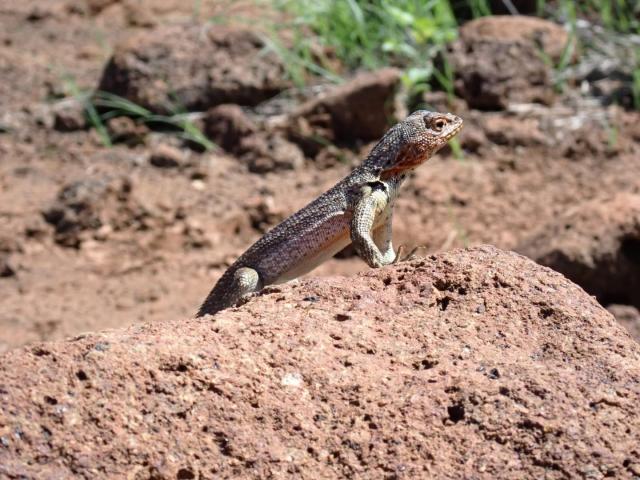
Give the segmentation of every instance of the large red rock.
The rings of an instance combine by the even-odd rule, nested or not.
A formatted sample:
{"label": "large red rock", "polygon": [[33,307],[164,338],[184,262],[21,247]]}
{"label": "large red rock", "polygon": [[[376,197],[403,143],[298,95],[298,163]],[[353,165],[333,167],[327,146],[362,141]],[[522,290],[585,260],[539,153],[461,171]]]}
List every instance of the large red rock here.
{"label": "large red rock", "polygon": [[312,142],[318,143],[318,136],[325,142],[352,142],[356,140],[377,140],[395,123],[401,120],[406,113],[397,101],[397,93],[401,80],[401,72],[394,68],[384,68],[376,71],[360,73],[346,83],[329,89],[318,96],[302,105],[290,115],[289,122],[290,135],[297,139],[302,145]]}
{"label": "large red rock", "polygon": [[561,275],[516,254],[482,247],[437,255],[348,278],[314,279],[272,288],[245,305],[197,320],[185,319],[81,336],[65,342],[39,344],[6,353],[0,360],[0,478],[338,478],[629,478],[640,473],[640,347],[595,300]]}
{"label": "large red rock", "polygon": [[167,113],[183,110],[205,110],[213,106],[225,103],[236,103],[244,105],[254,105],[274,95],[290,85],[286,78],[284,66],[277,55],[265,51],[265,46],[259,35],[252,30],[214,25],[174,25],[162,27],[135,35],[120,44],[106,65],[98,89],[119,95],[154,112]]}
{"label": "large red rock", "polygon": [[562,27],[546,20],[532,17],[507,15],[501,16],[483,17],[464,24],[460,30],[460,37],[452,44],[447,56],[455,75],[455,88],[458,95],[465,99],[471,108],[498,110],[506,109],[510,104],[536,102],[548,104],[552,103],[554,96],[552,77],[552,66],[559,61],[569,41],[569,37]]}
{"label": "large red rock", "polygon": [[466,23],[461,27],[459,32],[461,39],[467,43],[478,43],[487,41],[511,44],[517,43],[537,47],[553,61],[558,62],[561,58],[570,40],[569,33],[560,25],[544,19],[532,16],[497,15],[481,17]]}

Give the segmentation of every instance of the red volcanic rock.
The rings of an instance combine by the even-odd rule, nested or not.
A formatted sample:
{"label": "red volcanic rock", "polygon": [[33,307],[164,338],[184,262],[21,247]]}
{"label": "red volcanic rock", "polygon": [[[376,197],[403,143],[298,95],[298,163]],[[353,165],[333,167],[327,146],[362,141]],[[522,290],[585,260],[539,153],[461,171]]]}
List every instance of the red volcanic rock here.
{"label": "red volcanic rock", "polygon": [[349,477],[380,478],[629,478],[640,473],[640,347],[597,302],[566,278],[521,256],[486,246],[436,255],[347,278],[314,279],[271,288],[244,305],[203,319],[183,319],[82,336],[64,342],[39,344],[9,352],[0,360],[0,478],[326,478]]}

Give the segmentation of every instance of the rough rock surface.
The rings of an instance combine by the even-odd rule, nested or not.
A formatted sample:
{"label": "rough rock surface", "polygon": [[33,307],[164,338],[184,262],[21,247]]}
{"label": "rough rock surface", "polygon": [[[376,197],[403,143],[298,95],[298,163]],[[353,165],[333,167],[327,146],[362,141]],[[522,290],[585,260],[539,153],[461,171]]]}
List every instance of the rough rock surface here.
{"label": "rough rock surface", "polygon": [[303,105],[291,115],[289,128],[291,135],[301,143],[306,154],[312,144],[320,146],[314,138],[322,138],[326,142],[351,142],[355,140],[378,140],[389,127],[401,119],[405,113],[396,102],[396,93],[400,83],[401,72],[394,68],[385,68],[377,71],[361,73],[348,82],[332,89]]}
{"label": "rough rock surface", "polygon": [[496,15],[481,17],[466,23],[460,29],[460,38],[466,43],[477,43],[485,41],[501,42],[509,44],[518,43],[527,44],[534,47],[538,47],[555,62],[559,61],[570,39],[568,32],[560,25],[544,19],[531,16]]}
{"label": "rough rock surface", "polygon": [[221,103],[235,103],[245,105],[254,105],[274,95],[289,85],[285,78],[283,64],[275,54],[265,52],[263,42],[257,34],[251,30],[212,25],[174,26],[163,27],[136,35],[118,47],[105,68],[98,88],[124,97],[155,112],[168,113],[177,109],[204,110]]}
{"label": "rough rock surface", "polygon": [[549,224],[520,245],[517,250],[542,264],[562,273],[599,299],[602,304],[619,303],[640,307],[640,195],[623,193],[610,198],[601,198],[579,205]]}
{"label": "rough rock surface", "polygon": [[487,246],[437,255],[348,278],[314,279],[271,289],[242,307],[198,320],[180,320],[82,336],[66,342],[39,344],[6,353],[0,363],[0,476],[11,478],[238,478],[293,477],[334,478],[341,476],[376,478],[625,478],[640,474],[640,347],[596,301],[562,276],[523,257]]}
{"label": "rough rock surface", "polygon": [[506,109],[509,104],[537,102],[548,104],[552,102],[554,96],[550,66],[542,57],[541,50],[552,59],[556,59],[563,51],[568,40],[568,34],[559,26],[541,19],[521,16],[495,16],[478,19],[467,23],[460,30],[460,38],[452,44],[448,56],[455,73],[455,87],[458,94],[465,99],[470,107],[484,109]]}

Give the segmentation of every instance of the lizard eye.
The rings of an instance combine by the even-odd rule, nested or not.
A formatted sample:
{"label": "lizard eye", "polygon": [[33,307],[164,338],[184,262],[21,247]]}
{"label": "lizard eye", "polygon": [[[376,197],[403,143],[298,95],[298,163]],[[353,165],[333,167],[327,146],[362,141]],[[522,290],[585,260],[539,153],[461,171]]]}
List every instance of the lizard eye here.
{"label": "lizard eye", "polygon": [[438,118],[432,122],[432,127],[435,131],[439,132],[442,131],[448,122],[444,119],[442,118]]}

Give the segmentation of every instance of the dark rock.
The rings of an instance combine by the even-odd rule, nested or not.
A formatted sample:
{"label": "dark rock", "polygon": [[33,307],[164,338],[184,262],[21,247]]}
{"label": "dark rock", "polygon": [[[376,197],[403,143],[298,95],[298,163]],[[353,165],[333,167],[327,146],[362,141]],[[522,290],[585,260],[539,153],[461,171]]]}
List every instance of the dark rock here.
{"label": "dark rock", "polygon": [[[290,116],[289,134],[296,143],[300,143],[306,154],[310,151],[311,157],[327,143],[352,142],[356,140],[378,140],[390,126],[399,121],[404,116],[396,101],[396,92],[399,85],[401,72],[393,68],[386,68],[378,71],[362,73],[343,85],[330,89],[319,97],[306,103]],[[317,142],[318,137],[323,141]]]}
{"label": "dark rock", "polygon": [[296,169],[304,163],[304,154],[297,145],[287,140],[282,133],[276,130],[270,131],[261,129],[258,124],[237,105],[220,105],[208,111],[204,119],[204,131],[209,138],[229,153],[237,157],[245,164],[251,172],[260,173],[275,171]]}
{"label": "dark rock", "polygon": [[90,13],[94,15],[99,13],[108,7],[114,4],[120,3],[123,0],[83,0],[86,4],[88,8]]}
{"label": "dark rock", "polygon": [[206,110],[216,105],[227,103],[254,105],[274,95],[290,85],[285,79],[284,65],[275,54],[265,51],[265,44],[253,30],[211,25],[173,26],[160,27],[151,31],[141,33],[118,47],[105,68],[98,89],[116,94],[157,113],[174,113],[177,107],[189,110]]}
{"label": "dark rock", "polygon": [[295,144],[289,141],[279,134],[273,134],[265,133],[260,135],[255,135],[245,138],[240,145],[238,151],[239,157],[248,167],[251,172],[258,173],[286,170],[293,170],[301,167],[304,163],[304,155],[300,148]]}
{"label": "dark rock", "polygon": [[533,146],[546,144],[545,136],[540,129],[538,119],[507,116],[500,114],[487,114],[483,119],[482,124],[486,138],[490,141],[499,145],[518,146]]}
{"label": "dark rock", "polygon": [[16,272],[10,261],[9,256],[5,254],[0,253],[0,278],[5,278],[15,276]]}
{"label": "dark rock", "polygon": [[258,127],[254,121],[246,114],[240,106],[236,105],[227,104],[225,105],[220,105],[209,110],[204,117],[204,134],[219,146],[229,152],[234,152],[238,150],[240,144],[243,139],[252,135],[258,131]]}
{"label": "dark rock", "polygon": [[265,197],[253,202],[246,207],[249,216],[251,228],[263,234],[286,218],[286,212],[282,209],[276,207],[273,197]]}
{"label": "dark rock", "polygon": [[55,228],[55,241],[62,246],[74,248],[79,248],[86,236],[84,232],[95,231],[106,225],[111,230],[118,230],[131,227],[136,228],[144,228],[144,219],[149,213],[132,200],[131,196],[132,186],[129,180],[123,177],[117,178],[105,177],[100,179],[85,180],[74,182],[63,187],[52,205],[42,212],[43,218]]}
{"label": "dark rock", "polygon": [[460,29],[460,38],[467,44],[481,43],[486,41],[503,43],[508,45],[519,44],[526,44],[533,47],[537,47],[555,63],[560,60],[570,39],[569,34],[562,26],[538,17],[528,16],[504,15],[482,17],[466,23]]}
{"label": "dark rock", "polygon": [[109,119],[106,124],[108,133],[113,143],[123,143],[131,147],[145,144],[147,134],[149,133],[149,129],[146,125],[137,122],[131,118],[127,117],[114,117],[116,118]]}

